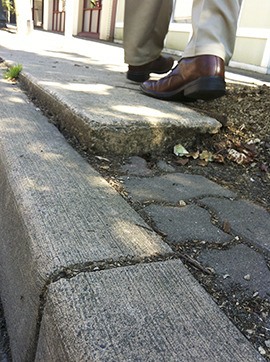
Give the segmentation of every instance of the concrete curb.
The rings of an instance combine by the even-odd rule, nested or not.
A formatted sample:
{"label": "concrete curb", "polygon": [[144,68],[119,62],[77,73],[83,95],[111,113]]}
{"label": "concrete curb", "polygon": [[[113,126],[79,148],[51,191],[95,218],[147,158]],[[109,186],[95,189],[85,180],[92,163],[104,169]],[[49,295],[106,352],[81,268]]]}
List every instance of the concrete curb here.
{"label": "concrete curb", "polygon": [[178,259],[171,261],[137,265],[92,273],[83,273],[70,280],[62,279],[50,286],[45,307],[37,353],[35,362],[42,361],[150,361],[225,362],[252,362],[262,360],[254,349],[253,351],[238,330],[229,322],[211,299]]}

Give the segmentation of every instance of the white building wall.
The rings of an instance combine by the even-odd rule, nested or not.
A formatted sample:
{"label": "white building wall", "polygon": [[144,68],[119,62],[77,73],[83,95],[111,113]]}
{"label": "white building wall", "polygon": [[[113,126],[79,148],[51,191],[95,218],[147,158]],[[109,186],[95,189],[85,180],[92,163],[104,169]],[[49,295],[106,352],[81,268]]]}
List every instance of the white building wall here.
{"label": "white building wall", "polygon": [[32,7],[31,0],[15,0],[16,13],[17,29],[18,33],[21,35],[26,35],[30,33],[33,29],[33,25],[31,7]]}

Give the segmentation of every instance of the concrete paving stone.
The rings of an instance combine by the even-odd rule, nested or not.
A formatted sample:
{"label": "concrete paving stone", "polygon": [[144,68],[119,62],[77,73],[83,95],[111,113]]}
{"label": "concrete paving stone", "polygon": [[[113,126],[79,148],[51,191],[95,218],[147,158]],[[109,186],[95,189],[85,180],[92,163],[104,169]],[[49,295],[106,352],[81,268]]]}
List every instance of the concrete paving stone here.
{"label": "concrete paving stone", "polygon": [[40,302],[40,297],[48,280],[66,268],[83,268],[92,262],[110,259],[115,260],[122,258],[138,258],[171,252],[170,248],[154,233],[138,215],[108,183],[81,157],[69,146],[64,138],[59,132],[28,100],[26,96],[15,86],[2,79],[0,85],[0,226],[0,279],[1,293],[14,361],[30,361],[33,353]]}
{"label": "concrete paving stone", "polygon": [[228,287],[236,283],[244,288],[250,296],[257,292],[258,292],[261,297],[270,299],[270,271],[263,256],[246,245],[241,244],[233,247],[227,250],[203,250],[198,259],[206,266],[213,268],[219,278],[219,282],[226,287]]}
{"label": "concrete paving stone", "polygon": [[160,160],[157,162],[157,166],[161,171],[169,173],[174,172],[175,172],[175,167],[174,167],[165,161],[164,160]]}
{"label": "concrete paving stone", "polygon": [[166,239],[170,242],[178,244],[188,241],[197,240],[205,241],[211,243],[216,243],[221,244],[229,241],[233,238],[211,223],[210,214],[203,208],[193,205],[189,205],[182,207],[170,207],[155,205],[151,205],[143,209],[154,222],[157,229],[166,234]]}
{"label": "concrete paving stone", "polygon": [[101,361],[111,362],[121,361],[173,362],[177,361],[194,362],[252,362],[264,360],[239,331],[225,316],[205,291],[191,275],[179,260],[126,267],[79,275],[71,279],[62,279],[49,286],[35,362],[44,361],[56,362],[61,361]]}
{"label": "concrete paving stone", "polygon": [[125,172],[130,175],[145,176],[150,176],[153,174],[152,170],[148,168],[146,160],[138,156],[133,156],[131,157],[130,157],[127,163],[121,167],[121,171],[124,172]]}
{"label": "concrete paving stone", "polygon": [[181,200],[186,200],[196,198],[200,198],[204,196],[236,197],[234,193],[224,188],[202,176],[189,174],[173,173],[175,174],[170,174],[148,178],[132,177],[123,177],[125,188],[127,192],[131,195],[134,200],[143,202],[148,201],[163,202],[177,204]]}
{"label": "concrete paving stone", "polygon": [[21,82],[53,113],[57,115],[61,128],[65,129],[78,139],[83,146],[102,154],[112,154],[129,155],[161,150],[160,148],[171,147],[177,142],[181,142],[188,137],[192,139],[200,133],[217,133],[222,125],[216,119],[200,114],[180,103],[161,101],[146,96],[139,91],[138,85],[126,80],[127,65],[123,63],[124,57],[122,48],[108,44],[95,42],[94,46],[80,39],[69,38],[67,43],[63,37],[57,37],[53,34],[36,31],[25,40],[1,31],[0,41],[2,58],[10,62],[22,63],[23,67]]}
{"label": "concrete paving stone", "polygon": [[244,239],[253,245],[265,251],[270,252],[270,215],[265,209],[247,200],[234,200],[211,198],[206,198],[200,201],[206,206],[211,207],[221,220],[229,223],[232,232]]}

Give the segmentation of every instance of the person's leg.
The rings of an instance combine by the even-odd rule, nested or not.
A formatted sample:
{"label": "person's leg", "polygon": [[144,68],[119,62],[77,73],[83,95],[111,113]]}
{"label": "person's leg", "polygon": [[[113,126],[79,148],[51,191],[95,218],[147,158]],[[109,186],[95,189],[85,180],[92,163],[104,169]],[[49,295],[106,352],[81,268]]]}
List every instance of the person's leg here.
{"label": "person's leg", "polygon": [[243,0],[231,0],[227,1],[213,0],[193,0],[192,17],[193,35],[183,54],[183,57],[191,57],[208,54],[215,55],[224,60],[226,64],[228,64],[234,49],[238,17],[242,1]]}
{"label": "person's leg", "polygon": [[126,0],[125,3],[124,28],[124,40],[125,62],[128,64],[135,66],[140,66],[153,61],[159,57],[164,45],[164,40],[168,30],[172,9],[173,0]]}
{"label": "person's leg", "polygon": [[234,48],[237,23],[242,0],[232,0],[228,1],[212,0],[194,0],[192,13],[193,35],[183,54],[183,58],[179,62],[177,66],[168,76],[163,78],[156,82],[152,81],[145,82],[141,88],[143,92],[151,96],[163,99],[184,99],[188,98],[197,99],[212,99],[217,98],[225,94],[224,66],[229,60],[232,54]]}

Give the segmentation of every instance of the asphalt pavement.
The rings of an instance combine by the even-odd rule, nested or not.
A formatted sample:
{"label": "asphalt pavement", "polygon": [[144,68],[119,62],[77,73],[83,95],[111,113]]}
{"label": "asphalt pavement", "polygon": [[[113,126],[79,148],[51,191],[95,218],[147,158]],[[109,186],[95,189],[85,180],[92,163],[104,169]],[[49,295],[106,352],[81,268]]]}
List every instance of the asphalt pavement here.
{"label": "asphalt pavement", "polygon": [[[126,80],[122,46],[74,38],[65,39],[62,35],[37,31],[25,38],[1,30],[0,45],[0,56],[9,66],[20,63],[24,67],[19,81],[47,112],[49,120],[18,86],[4,79],[0,80],[0,178],[1,226],[0,279],[1,293],[13,360],[18,361],[214,361],[264,361],[269,354],[270,336],[261,341],[261,345],[253,345],[228,318],[182,262],[181,246],[191,242],[203,247],[196,260],[190,260],[204,271],[215,274],[220,282],[237,284],[253,298],[269,299],[270,275],[269,267],[270,243],[270,217],[266,210],[235,193],[201,176],[180,174],[168,165],[160,165],[164,171],[161,176],[153,176],[142,159],[133,156],[145,151],[153,152],[161,147],[167,147],[188,137],[192,139],[199,133],[216,133],[222,125],[217,120],[197,113],[179,103],[162,102],[144,96],[135,84]],[[105,181],[97,171],[69,145],[58,129],[74,138],[85,151],[104,157],[115,154],[131,156],[129,164],[125,165],[126,175],[120,180],[131,202],[142,207],[135,211],[127,201]],[[263,326],[270,329],[270,315],[265,312]]]}

